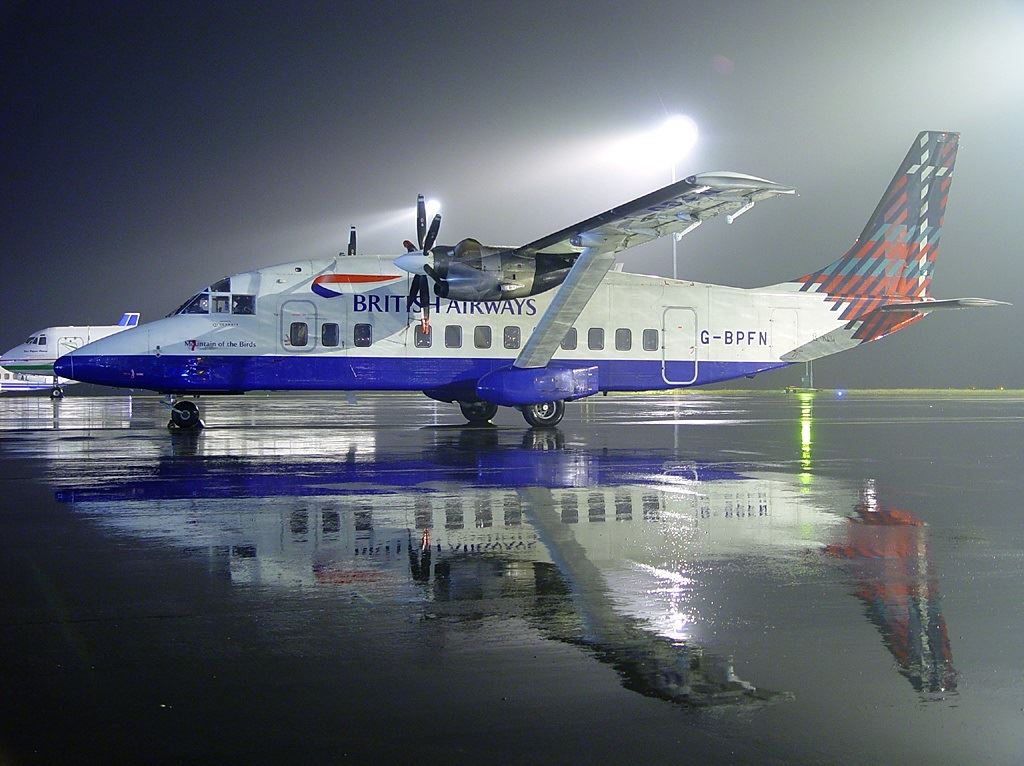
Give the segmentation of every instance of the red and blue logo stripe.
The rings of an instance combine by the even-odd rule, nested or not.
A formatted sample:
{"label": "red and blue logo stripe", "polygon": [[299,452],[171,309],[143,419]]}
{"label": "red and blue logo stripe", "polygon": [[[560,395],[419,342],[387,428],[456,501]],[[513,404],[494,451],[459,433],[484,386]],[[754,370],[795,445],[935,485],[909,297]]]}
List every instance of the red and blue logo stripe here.
{"label": "red and blue logo stripe", "polygon": [[401,278],[400,275],[345,274],[327,274],[318,276],[313,280],[311,288],[314,293],[324,298],[333,298],[339,296],[343,293],[330,287],[330,285],[351,284],[365,284],[379,282],[389,282]]}

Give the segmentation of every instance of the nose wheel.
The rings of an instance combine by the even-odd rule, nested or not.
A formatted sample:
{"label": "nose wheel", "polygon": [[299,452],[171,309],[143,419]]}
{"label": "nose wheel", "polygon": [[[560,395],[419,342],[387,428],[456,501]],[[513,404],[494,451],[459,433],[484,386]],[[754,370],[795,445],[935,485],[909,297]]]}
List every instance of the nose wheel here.
{"label": "nose wheel", "polygon": [[181,400],[172,404],[168,428],[175,430],[194,430],[202,428],[204,425],[200,417],[199,407],[192,400]]}
{"label": "nose wheel", "polygon": [[553,401],[523,407],[522,412],[525,419],[530,426],[536,428],[548,428],[556,426],[561,420],[564,414],[564,401]]}

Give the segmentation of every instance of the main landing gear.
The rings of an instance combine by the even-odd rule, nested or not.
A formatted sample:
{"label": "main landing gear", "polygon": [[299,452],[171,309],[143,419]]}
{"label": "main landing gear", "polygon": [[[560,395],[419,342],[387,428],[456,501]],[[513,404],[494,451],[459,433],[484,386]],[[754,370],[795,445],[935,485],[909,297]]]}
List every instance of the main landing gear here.
{"label": "main landing gear", "polygon": [[[528,424],[534,428],[550,428],[556,426],[561,420],[564,414],[564,401],[553,401],[539,404],[525,406],[520,408]],[[489,423],[498,412],[498,405],[483,401],[459,401],[460,410],[470,425],[483,425]]]}
{"label": "main landing gear", "polygon": [[60,385],[57,377],[55,376],[53,379],[52,388],[50,392],[50,398],[53,400],[58,400],[63,399],[64,395],[64,391]]}
{"label": "main landing gear", "polygon": [[535,428],[548,428],[556,426],[561,420],[564,414],[564,401],[554,401],[521,407],[522,414],[529,425]]}
{"label": "main landing gear", "polygon": [[188,400],[179,400],[171,406],[170,419],[168,423],[168,428],[173,430],[190,431],[203,428],[204,424],[200,417],[200,411],[198,406],[194,401]]}
{"label": "main landing gear", "polygon": [[459,404],[462,414],[471,425],[483,425],[487,423],[497,414],[498,406],[489,402],[479,401],[470,402],[460,401]]}

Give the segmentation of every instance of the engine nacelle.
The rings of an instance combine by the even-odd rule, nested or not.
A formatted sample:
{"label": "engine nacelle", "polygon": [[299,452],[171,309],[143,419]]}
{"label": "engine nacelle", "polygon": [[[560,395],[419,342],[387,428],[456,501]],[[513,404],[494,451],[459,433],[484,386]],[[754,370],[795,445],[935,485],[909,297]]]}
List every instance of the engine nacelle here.
{"label": "engine nacelle", "polygon": [[493,273],[485,272],[466,264],[455,261],[448,264],[445,278],[435,284],[435,291],[439,297],[463,301],[497,300],[503,296],[500,283]]}

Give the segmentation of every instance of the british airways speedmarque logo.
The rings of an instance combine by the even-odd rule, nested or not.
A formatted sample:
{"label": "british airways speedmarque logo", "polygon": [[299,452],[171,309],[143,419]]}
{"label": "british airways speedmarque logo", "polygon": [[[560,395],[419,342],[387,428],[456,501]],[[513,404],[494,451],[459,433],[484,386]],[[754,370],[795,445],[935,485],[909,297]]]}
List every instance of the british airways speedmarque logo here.
{"label": "british airways speedmarque logo", "polygon": [[311,284],[311,290],[322,298],[334,298],[343,294],[339,291],[332,289],[327,285],[352,284],[363,284],[379,282],[390,282],[401,278],[400,275],[341,274],[340,274],[327,274],[316,277]]}

